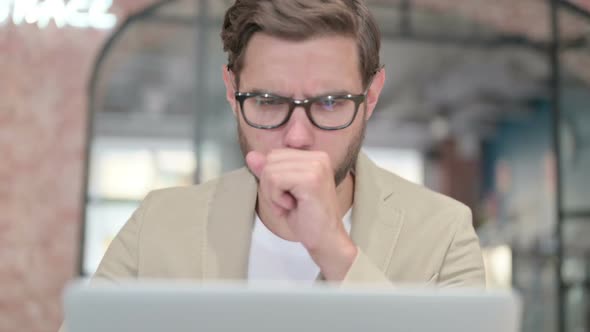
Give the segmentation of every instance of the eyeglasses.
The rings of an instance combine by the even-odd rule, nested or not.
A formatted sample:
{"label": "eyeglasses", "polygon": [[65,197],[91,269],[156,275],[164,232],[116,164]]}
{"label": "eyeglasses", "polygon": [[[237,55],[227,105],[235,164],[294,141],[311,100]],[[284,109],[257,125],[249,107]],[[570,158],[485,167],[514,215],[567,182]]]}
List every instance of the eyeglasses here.
{"label": "eyeglasses", "polygon": [[338,130],[346,128],[352,124],[358,112],[359,106],[366,100],[366,93],[359,95],[345,94],[347,95],[332,95],[320,96],[302,100],[289,98],[268,93],[253,93],[235,92],[235,98],[239,103],[242,115],[246,123],[254,128],[263,129],[274,129],[282,126],[288,122],[296,107],[303,107],[310,122],[315,126],[324,130]]}

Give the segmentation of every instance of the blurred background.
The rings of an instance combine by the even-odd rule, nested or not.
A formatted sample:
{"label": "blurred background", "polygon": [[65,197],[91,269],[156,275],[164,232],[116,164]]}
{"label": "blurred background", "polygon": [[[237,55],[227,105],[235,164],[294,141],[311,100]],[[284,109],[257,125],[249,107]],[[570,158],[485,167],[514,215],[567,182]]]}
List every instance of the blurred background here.
{"label": "blurred background", "polygon": [[[230,0],[46,0],[0,0],[0,331],[20,332],[55,331],[62,319],[61,292],[68,279],[92,274],[109,243],[148,191],[156,188],[199,183],[244,165],[236,139],[234,119],[225,100],[221,72],[226,60],[219,37],[223,15]],[[383,32],[382,59],[389,75],[378,108],[368,125],[365,151],[380,165],[414,181],[462,201],[474,210],[474,223],[484,249],[489,287],[517,289],[525,302],[522,331],[590,331],[590,0],[370,0],[369,4]]]}

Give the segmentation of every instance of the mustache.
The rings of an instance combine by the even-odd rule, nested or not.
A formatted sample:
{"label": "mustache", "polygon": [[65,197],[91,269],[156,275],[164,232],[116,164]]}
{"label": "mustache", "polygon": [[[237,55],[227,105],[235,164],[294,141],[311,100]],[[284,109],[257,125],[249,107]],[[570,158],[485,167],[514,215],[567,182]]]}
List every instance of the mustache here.
{"label": "mustache", "polygon": [[[366,134],[366,121],[359,132],[353,136],[352,140],[348,145],[343,160],[338,163],[333,171],[334,173],[334,181],[336,186],[339,186],[349,173],[350,172],[355,173],[356,162]],[[248,140],[241,127],[239,121],[237,124],[238,140],[243,157],[245,159],[247,154],[254,149]],[[255,179],[257,183],[259,183],[259,179],[246,164],[246,167]]]}

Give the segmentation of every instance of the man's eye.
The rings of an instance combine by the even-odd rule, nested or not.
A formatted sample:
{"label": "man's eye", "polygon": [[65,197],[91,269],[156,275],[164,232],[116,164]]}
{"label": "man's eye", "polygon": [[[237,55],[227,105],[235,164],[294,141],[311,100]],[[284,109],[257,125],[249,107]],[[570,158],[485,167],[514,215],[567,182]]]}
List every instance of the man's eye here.
{"label": "man's eye", "polygon": [[343,105],[341,104],[344,103],[340,100],[335,99],[331,98],[328,98],[321,100],[319,103],[323,109],[324,108],[326,110],[333,110],[338,108]]}
{"label": "man's eye", "polygon": [[323,101],[322,102],[325,107],[331,107],[335,105],[336,103],[336,101],[332,99],[327,99]]}

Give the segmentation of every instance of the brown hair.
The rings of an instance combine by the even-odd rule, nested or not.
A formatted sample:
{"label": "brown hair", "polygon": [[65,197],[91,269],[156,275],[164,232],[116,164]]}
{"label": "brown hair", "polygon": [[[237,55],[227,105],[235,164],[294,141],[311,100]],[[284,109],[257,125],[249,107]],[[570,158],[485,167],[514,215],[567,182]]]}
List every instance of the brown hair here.
{"label": "brown hair", "polygon": [[242,67],[244,54],[247,44],[254,33],[263,32],[276,37],[292,40],[304,40],[313,36],[334,34],[351,36],[357,40],[360,62],[360,70],[363,81],[363,86],[367,87],[372,77],[380,68],[379,52],[380,48],[380,32],[375,21],[366,5],[360,0],[236,0],[234,4],[228,9],[225,15],[221,36],[224,50],[228,53],[228,68],[234,72],[237,80]]}

